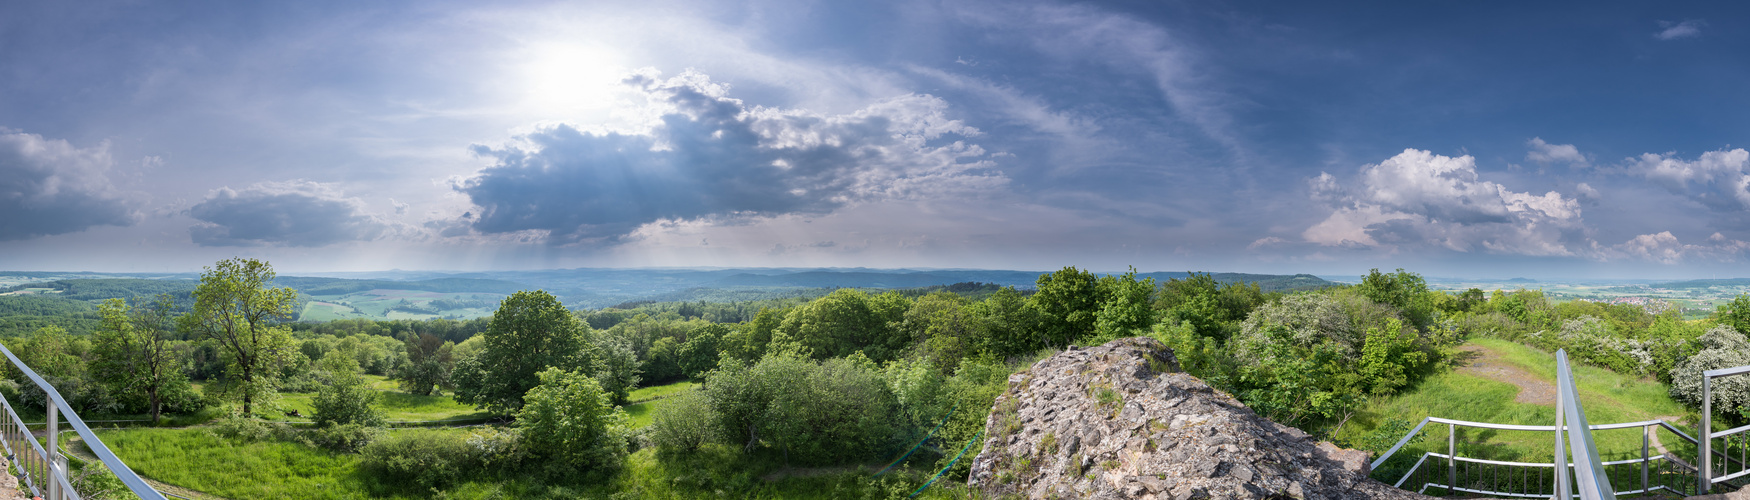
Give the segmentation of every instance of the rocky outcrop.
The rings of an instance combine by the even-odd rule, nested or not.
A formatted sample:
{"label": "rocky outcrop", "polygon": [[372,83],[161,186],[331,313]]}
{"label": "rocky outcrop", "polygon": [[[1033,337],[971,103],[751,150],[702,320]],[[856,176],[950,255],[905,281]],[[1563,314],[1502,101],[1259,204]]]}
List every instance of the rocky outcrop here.
{"label": "rocky outcrop", "polygon": [[1008,390],[999,397],[987,421],[985,450],[974,459],[969,483],[990,498],[1018,495],[1030,498],[1134,498],[1183,500],[1200,498],[1409,499],[1429,498],[1367,478],[1367,453],[1318,442],[1302,431],[1261,418],[1237,400],[1181,370],[1171,350],[1150,338],[1129,338],[1097,347],[1064,351],[1010,377]]}

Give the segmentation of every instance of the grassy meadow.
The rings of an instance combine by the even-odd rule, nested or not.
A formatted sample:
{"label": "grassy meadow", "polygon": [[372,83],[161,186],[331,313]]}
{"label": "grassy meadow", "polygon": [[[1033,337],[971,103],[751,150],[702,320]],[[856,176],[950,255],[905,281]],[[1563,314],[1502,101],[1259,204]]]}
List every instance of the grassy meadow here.
{"label": "grassy meadow", "polygon": [[[1552,425],[1556,418],[1554,406],[1514,402],[1520,387],[1452,368],[1429,377],[1406,393],[1369,402],[1335,437],[1353,444],[1380,441],[1384,434],[1369,436],[1393,418],[1414,424],[1429,416],[1468,421],[1528,425]],[[1572,369],[1586,415],[1591,425],[1651,420],[1662,417],[1676,417],[1675,426],[1694,437],[1698,413],[1670,399],[1665,386],[1657,381],[1624,375],[1596,367],[1574,364]],[[1508,461],[1531,462],[1553,462],[1553,435],[1549,432],[1495,430],[1458,427],[1455,434],[1459,456]],[[1513,342],[1477,337],[1468,342],[1494,352],[1493,362],[1511,365],[1555,386],[1555,355]],[[1392,484],[1426,452],[1446,453],[1448,426],[1430,422],[1418,437],[1373,474],[1375,478]],[[1594,436],[1602,459],[1606,461],[1640,458],[1642,443],[1641,428],[1595,431]],[[1695,445],[1661,428],[1656,431],[1658,440],[1678,456],[1695,457]],[[1400,430],[1385,442],[1394,442],[1403,435]]]}

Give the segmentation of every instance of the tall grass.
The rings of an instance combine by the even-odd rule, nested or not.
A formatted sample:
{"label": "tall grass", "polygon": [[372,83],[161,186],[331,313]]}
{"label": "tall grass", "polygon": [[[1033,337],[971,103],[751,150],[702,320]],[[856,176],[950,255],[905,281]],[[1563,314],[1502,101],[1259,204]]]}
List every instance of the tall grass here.
{"label": "tall grass", "polygon": [[369,495],[384,498],[419,498],[425,496],[373,490],[376,482],[356,472],[357,455],[330,452],[296,443],[267,441],[245,442],[219,437],[203,429],[133,429],[105,431],[99,436],[119,457],[138,473],[160,481],[234,499],[357,498]]}

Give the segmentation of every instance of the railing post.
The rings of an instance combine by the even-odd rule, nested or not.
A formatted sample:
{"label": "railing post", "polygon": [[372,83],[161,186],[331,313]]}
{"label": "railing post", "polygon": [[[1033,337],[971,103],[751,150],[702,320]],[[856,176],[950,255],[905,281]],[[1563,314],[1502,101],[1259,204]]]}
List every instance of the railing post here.
{"label": "railing post", "polygon": [[48,457],[46,467],[48,471],[45,475],[45,480],[48,484],[48,500],[62,500],[60,484],[56,479],[65,471],[60,470],[58,443],[58,424],[59,418],[57,406],[52,398],[48,398],[47,409],[47,441],[48,447],[47,451]]}
{"label": "railing post", "polygon": [[1449,464],[1449,479],[1448,483],[1449,493],[1456,494],[1456,452],[1455,425],[1449,423],[1449,446],[1448,450]]}
{"label": "railing post", "polygon": [[1707,494],[1711,488],[1712,441],[1711,430],[1711,378],[1703,373],[1703,400],[1700,429],[1700,456],[1698,462],[1698,484],[1697,495]]}
{"label": "railing post", "polygon": [[1643,437],[1641,469],[1641,488],[1643,496],[1649,493],[1649,461],[1650,456],[1649,449],[1652,430],[1652,426],[1643,426]]}

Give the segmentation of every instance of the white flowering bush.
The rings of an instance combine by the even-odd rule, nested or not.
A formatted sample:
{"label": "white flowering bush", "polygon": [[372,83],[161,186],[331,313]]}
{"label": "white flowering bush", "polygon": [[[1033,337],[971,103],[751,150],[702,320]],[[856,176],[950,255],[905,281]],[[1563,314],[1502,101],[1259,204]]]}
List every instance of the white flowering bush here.
{"label": "white flowering bush", "polygon": [[[1702,403],[1702,373],[1708,370],[1750,365],[1750,340],[1731,327],[1722,325],[1709,330],[1698,339],[1703,349],[1672,370],[1670,396],[1679,401],[1698,408]],[[1713,403],[1715,412],[1736,413],[1746,408],[1750,401],[1750,377],[1734,376],[1715,380],[1712,385]]]}

